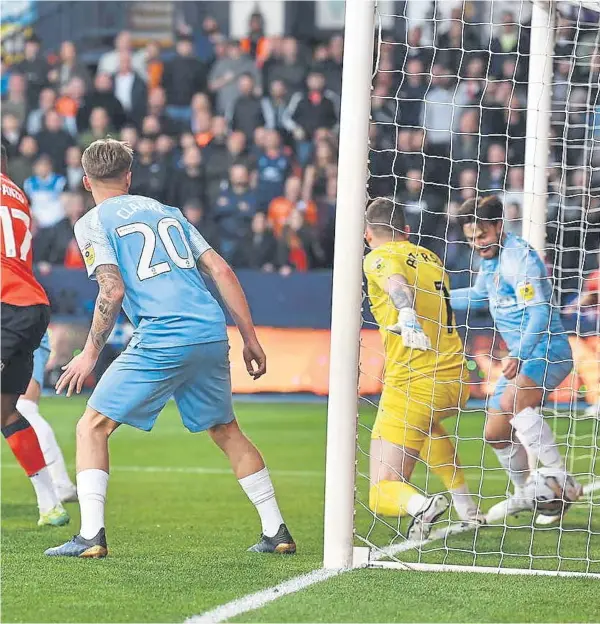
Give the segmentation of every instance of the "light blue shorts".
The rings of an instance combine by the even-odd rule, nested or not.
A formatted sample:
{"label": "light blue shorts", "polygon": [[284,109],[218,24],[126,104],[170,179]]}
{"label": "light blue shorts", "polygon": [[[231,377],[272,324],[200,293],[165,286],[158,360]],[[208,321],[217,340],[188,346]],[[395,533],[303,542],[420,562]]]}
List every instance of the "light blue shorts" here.
{"label": "light blue shorts", "polygon": [[[546,342],[536,347],[533,352],[532,357],[522,363],[519,373],[531,379],[537,386],[545,391],[555,390],[569,374],[573,367],[572,351],[567,339],[559,341],[553,341],[553,347],[549,350]],[[500,410],[500,398],[509,384],[515,380],[508,380],[501,375],[495,388],[494,394],[488,402],[488,407]]]}
{"label": "light blue shorts", "polygon": [[39,347],[34,352],[34,357],[32,379],[40,385],[43,389],[45,368],[51,353],[50,343],[48,333],[46,332],[43,337]]}
{"label": "light blue shorts", "polygon": [[215,342],[168,348],[146,348],[138,345],[128,347],[109,367],[101,378],[88,402],[88,406],[114,421],[130,425],[149,432],[167,401],[173,396],[185,427],[192,432],[199,432],[216,425],[230,423],[234,418],[228,353],[229,349],[228,341]]}

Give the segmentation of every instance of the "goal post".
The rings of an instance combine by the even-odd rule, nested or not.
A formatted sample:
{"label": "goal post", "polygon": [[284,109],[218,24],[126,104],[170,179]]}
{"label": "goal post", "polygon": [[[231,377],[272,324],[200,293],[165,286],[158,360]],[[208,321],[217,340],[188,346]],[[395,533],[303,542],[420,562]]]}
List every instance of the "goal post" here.
{"label": "goal post", "polygon": [[[466,15],[472,3],[438,0],[429,13],[420,10],[418,1],[346,0],[327,411],[325,509],[324,509],[324,568],[366,567],[600,578],[600,419],[581,415],[581,402],[594,376],[577,372],[577,357],[600,357],[600,337],[580,347],[587,355],[574,354],[576,367],[558,389],[543,389],[555,405],[554,418],[548,419],[567,467],[584,486],[584,496],[574,504],[564,527],[561,523],[544,526],[531,513],[485,527],[459,521],[453,509],[436,523],[426,540],[406,539],[407,519],[381,516],[369,501],[369,438],[378,402],[360,395],[382,387],[384,350],[367,309],[362,267],[364,248],[364,213],[370,197],[385,196],[419,214],[423,225],[426,216],[437,234],[437,249],[453,285],[468,273],[471,282],[478,269],[472,252],[467,253],[470,264],[451,265],[455,250],[466,243],[457,239],[452,207],[470,195],[494,192],[519,216],[504,214],[507,227],[518,221],[519,233],[552,266],[551,277],[555,278],[556,305],[565,305],[572,292],[581,287],[584,268],[595,268],[586,260],[585,242],[591,223],[582,198],[576,206],[571,199],[573,187],[600,211],[600,148],[596,121],[600,105],[591,80],[600,76],[600,15],[595,30],[584,11],[600,11],[600,1],[574,0],[575,17],[564,16],[556,0],[513,0],[481,3],[488,8]],[[462,334],[473,401],[456,418],[448,418],[447,434],[460,454],[468,486],[484,511],[510,494],[510,482],[483,438],[484,410],[500,373],[501,344],[490,320],[473,320],[469,314],[460,321],[466,332]],[[450,492],[440,487],[440,477],[426,462],[418,459],[413,485],[424,495]],[[421,116],[404,115],[419,88],[411,86],[412,99],[404,100],[402,85],[415,69],[430,87],[423,90]],[[428,143],[429,136],[441,136],[440,118],[433,121],[428,107],[449,106],[452,110],[448,144]],[[405,29],[393,23],[402,19],[412,38],[415,24],[421,29],[422,43],[399,40],[397,34]],[[437,78],[451,78],[448,99],[431,93]],[[498,51],[500,29],[515,26],[517,45],[510,53],[510,33]],[[579,254],[579,274],[558,265],[573,251]],[[408,66],[416,50],[433,60],[421,69]],[[494,115],[507,125],[501,138],[487,126]],[[427,247],[427,239],[435,238],[411,226],[415,242]],[[572,206],[580,210],[579,220],[561,220]],[[471,147],[455,152],[456,144],[475,134]],[[480,30],[478,43],[467,42],[467,29]],[[470,114],[479,126],[475,132],[460,120]],[[461,21],[461,46],[457,47],[453,22]],[[504,89],[505,107],[492,99]],[[548,239],[550,221],[556,222],[554,240]],[[528,48],[519,45],[527,32]],[[477,55],[488,60],[477,66]],[[569,341],[577,339],[571,326]]]}
{"label": "goal post", "polygon": [[522,221],[523,225],[522,236],[544,257],[545,253],[546,239],[547,176],[549,148],[552,83],[552,71],[554,51],[554,42],[555,4],[553,0],[534,0],[532,4],[530,49],[529,54],[529,79],[527,95],[527,117],[525,150],[524,197]]}
{"label": "goal post", "polygon": [[336,219],[332,300],[331,345],[327,431],[327,447],[324,526],[324,567],[329,568],[351,567],[354,535],[354,505],[356,434],[358,407],[359,335],[361,324],[363,238],[367,175],[368,141],[374,33],[375,1],[371,0],[346,0],[339,148],[337,204],[340,210]]}

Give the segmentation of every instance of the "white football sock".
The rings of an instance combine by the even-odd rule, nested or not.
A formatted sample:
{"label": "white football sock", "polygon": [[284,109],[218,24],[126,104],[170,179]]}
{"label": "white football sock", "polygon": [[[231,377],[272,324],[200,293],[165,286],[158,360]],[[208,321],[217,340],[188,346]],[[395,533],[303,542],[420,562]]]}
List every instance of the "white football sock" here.
{"label": "white football sock", "polygon": [[47,467],[44,467],[37,473],[31,476],[30,480],[34,488],[36,494],[38,507],[41,514],[46,513],[58,505],[59,505],[59,501],[53,486],[51,477]]}
{"label": "white football sock", "polygon": [[505,448],[493,448],[501,465],[506,471],[515,487],[520,488],[525,484],[529,475],[529,469],[527,452],[524,447],[519,441],[515,440]]}
{"label": "white football sock", "polygon": [[17,409],[28,421],[36,432],[52,481],[55,487],[64,487],[69,488],[74,486],[68,474],[63,456],[52,429],[50,425],[41,415],[37,404],[33,401],[26,399],[20,398],[17,403]]}
{"label": "white football sock", "polygon": [[81,516],[81,526],[80,535],[86,539],[91,539],[96,536],[99,530],[105,526],[104,521],[104,511],[108,480],[109,476],[107,472],[97,469],[87,469],[77,473],[77,487]]}
{"label": "white football sock", "polygon": [[564,465],[552,431],[538,410],[531,408],[526,408],[514,416],[510,422],[517,432],[524,444],[536,454],[541,464],[548,467],[563,469]]}
{"label": "white football sock", "polygon": [[410,497],[406,503],[406,511],[413,517],[423,510],[428,500],[428,497],[424,496],[419,493],[415,493]]}
{"label": "white football sock", "polygon": [[452,498],[452,503],[460,518],[464,520],[475,516],[477,512],[477,505],[470,492],[467,484],[466,483],[449,491]]}
{"label": "white football sock", "polygon": [[239,480],[240,485],[250,500],[255,506],[260,517],[262,526],[262,533],[268,537],[273,537],[284,522],[275,497],[274,488],[267,467],[253,474],[247,476]]}

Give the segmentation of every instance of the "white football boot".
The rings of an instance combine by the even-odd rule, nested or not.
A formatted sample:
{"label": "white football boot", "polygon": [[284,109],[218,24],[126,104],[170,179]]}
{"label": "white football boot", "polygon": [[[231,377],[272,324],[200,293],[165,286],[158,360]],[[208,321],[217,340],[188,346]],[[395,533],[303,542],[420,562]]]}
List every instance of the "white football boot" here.
{"label": "white football boot", "polygon": [[442,494],[438,494],[427,498],[424,503],[420,511],[413,517],[408,529],[407,536],[408,540],[415,541],[420,541],[428,538],[434,522],[448,509],[449,503],[446,497]]}

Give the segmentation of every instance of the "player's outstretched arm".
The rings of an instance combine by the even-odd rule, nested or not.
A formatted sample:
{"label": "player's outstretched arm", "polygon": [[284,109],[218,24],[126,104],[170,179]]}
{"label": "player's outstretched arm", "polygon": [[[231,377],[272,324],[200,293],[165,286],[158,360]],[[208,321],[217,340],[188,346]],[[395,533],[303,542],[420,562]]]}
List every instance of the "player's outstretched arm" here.
{"label": "player's outstretched arm", "polygon": [[420,350],[427,350],[431,348],[431,342],[428,336],[424,332],[418,320],[414,309],[415,295],[414,289],[403,275],[398,273],[388,277],[384,284],[384,289],[388,294],[394,306],[399,312],[398,320],[394,325],[387,327],[388,331],[400,334],[403,339],[404,347]]}
{"label": "player's outstretched arm", "polygon": [[266,357],[257,339],[251,313],[243,290],[233,270],[223,258],[212,249],[208,249],[199,257],[198,264],[201,270],[206,273],[213,279],[222,298],[239,330],[244,342],[244,358],[248,372],[255,380],[266,373]]}
{"label": "player's outstretched arm", "polygon": [[110,264],[97,266],[95,273],[99,286],[99,292],[95,306],[91,328],[83,351],[63,367],[63,373],[57,382],[56,387],[57,395],[67,388],[67,396],[71,396],[73,391],[80,392],[86,379],[92,371],[97,361],[98,357],[113,329],[120,311],[125,291],[121,274],[117,266]]}
{"label": "player's outstretched arm", "polygon": [[454,310],[481,309],[486,308],[488,304],[488,295],[484,279],[481,273],[478,273],[476,280],[473,286],[464,288],[454,289],[450,290],[451,305]]}

